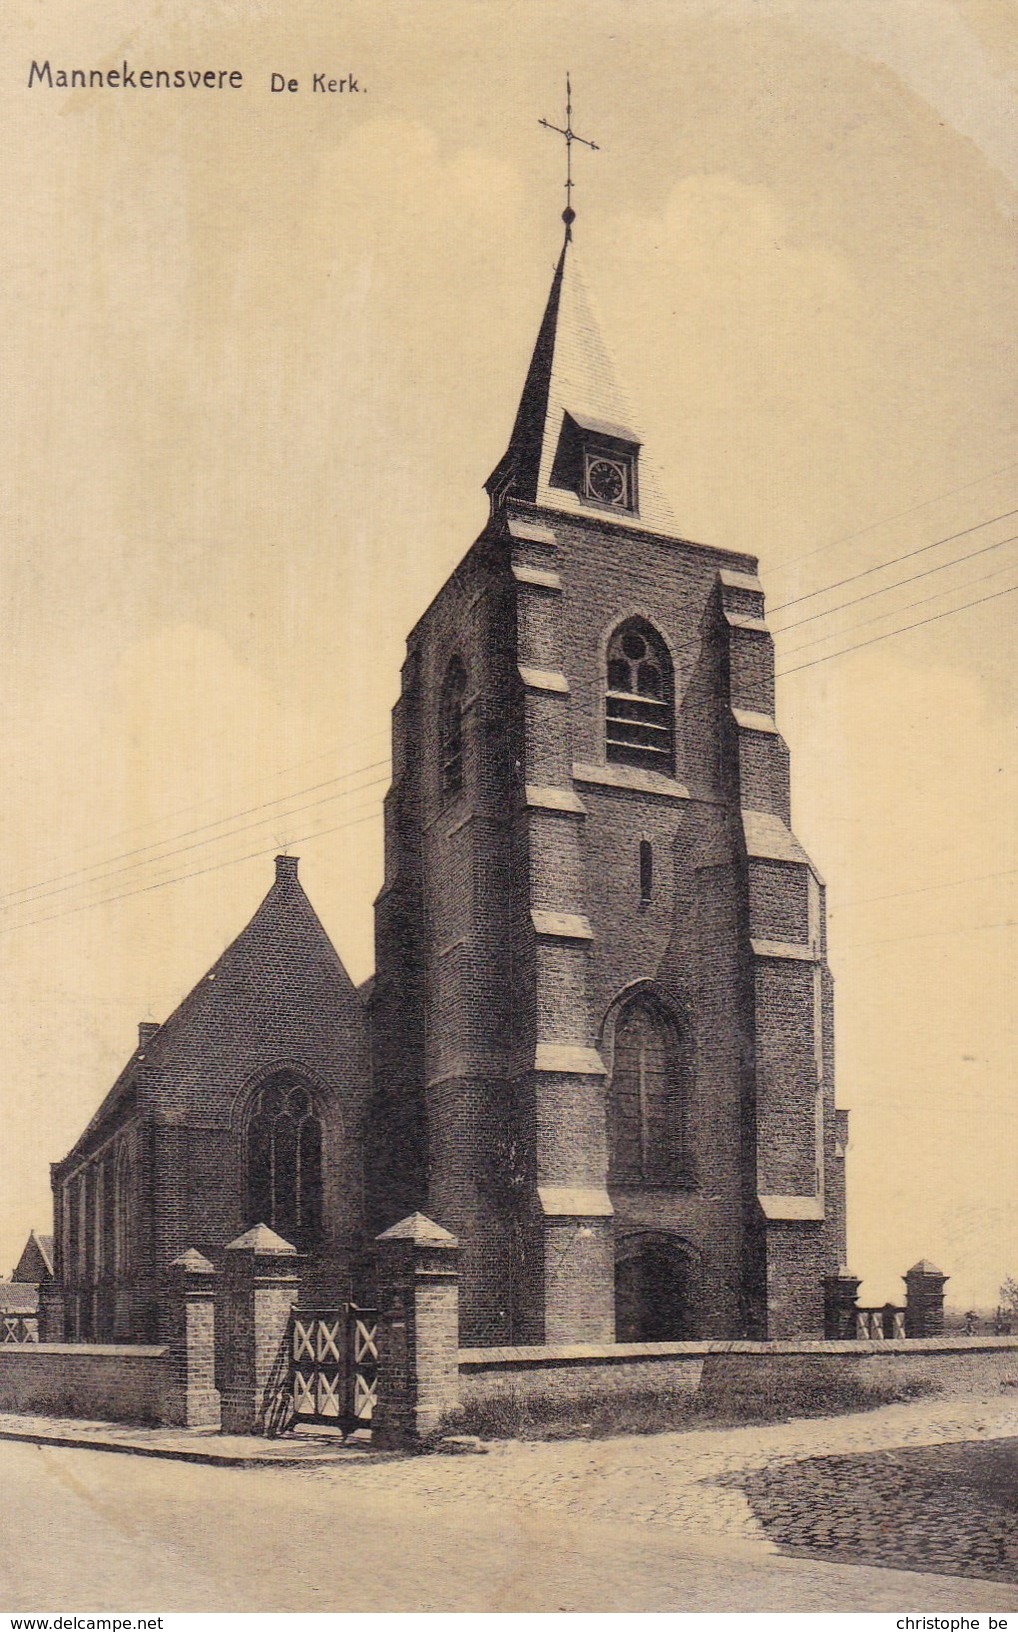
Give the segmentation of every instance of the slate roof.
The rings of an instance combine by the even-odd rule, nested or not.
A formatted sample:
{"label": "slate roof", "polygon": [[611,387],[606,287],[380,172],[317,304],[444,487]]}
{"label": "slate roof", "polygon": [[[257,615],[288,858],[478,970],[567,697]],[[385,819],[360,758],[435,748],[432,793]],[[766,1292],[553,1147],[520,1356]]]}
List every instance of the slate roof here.
{"label": "slate roof", "polygon": [[[487,484],[491,492],[501,489],[508,480],[513,496],[560,510],[590,513],[574,492],[549,483],[566,413],[579,425],[598,429],[639,444],[640,440],[632,407],[616,376],[593,306],[576,262],[576,249],[568,237],[557,264],[508,447]],[[611,523],[675,534],[675,523],[652,460],[641,451],[639,465],[639,516],[612,510]]]}
{"label": "slate roof", "polygon": [[43,1234],[32,1229],[12,1274],[11,1281],[33,1284],[44,1278],[52,1278],[54,1274],[54,1245],[52,1235]]}

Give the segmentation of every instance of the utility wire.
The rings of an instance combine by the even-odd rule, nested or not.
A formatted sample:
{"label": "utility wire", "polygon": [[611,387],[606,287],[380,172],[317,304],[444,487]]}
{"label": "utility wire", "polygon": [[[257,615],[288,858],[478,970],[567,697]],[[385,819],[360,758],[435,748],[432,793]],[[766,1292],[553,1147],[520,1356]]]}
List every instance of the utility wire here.
{"label": "utility wire", "polygon": [[896,520],[902,519],[934,504],[996,477],[1018,467],[1018,461],[960,485],[903,510],[869,524],[847,535],[843,535],[779,564],[771,570],[776,573],[788,570],[792,565],[825,552],[841,544],[852,541]]}
{"label": "utility wire", "polygon": [[835,606],[826,610],[813,613],[786,625],[774,633],[779,636],[806,623],[828,617],[866,600],[891,593],[896,589],[956,566],[979,556],[996,550],[1018,540],[1018,533],[1007,538],[923,570],[886,586],[867,591],[862,594],[840,602]]}
{"label": "utility wire", "polygon": [[[11,890],[3,897],[3,908],[10,904],[18,905],[14,898],[49,884],[58,884],[115,862],[128,860],[145,852],[257,812],[347,780],[364,772],[380,768],[390,762],[387,758],[356,767],[338,776],[295,790],[271,800],[229,814],[223,817],[119,854],[102,858],[84,867]],[[277,814],[284,816],[289,813],[284,811]],[[151,860],[161,860],[158,855]]]}
{"label": "utility wire", "polygon": [[[245,781],[239,784],[237,791],[258,786],[310,765],[341,755],[348,750],[388,735],[388,726],[380,725],[378,729],[329,750]],[[103,840],[92,841],[71,854],[77,855],[94,848],[100,843],[124,837],[128,834],[147,829],[178,816],[187,815],[204,807],[217,796],[211,794],[195,803],[166,812],[161,816],[130,824],[105,835]],[[165,840],[152,843],[169,842],[181,835],[173,833]],[[103,865],[102,861],[91,865]],[[46,884],[54,880],[43,880]],[[30,885],[24,889],[35,887]]]}
{"label": "utility wire", "polygon": [[[94,902],[89,902],[35,919],[0,929],[0,936],[12,934],[17,931],[105,906],[139,895],[163,888],[271,854],[273,846],[267,846],[230,859],[158,882],[146,884]],[[305,843],[366,822],[381,819],[382,812],[377,809],[366,814],[328,828],[316,830],[291,840],[290,844]]]}
{"label": "utility wire", "polygon": [[[249,832],[278,817],[290,817],[383,784],[388,777],[382,777],[323,797],[286,811],[263,817],[242,827],[232,829],[226,833],[198,840],[146,860],[132,862],[84,882],[86,886],[100,884],[134,870],[170,859],[175,856]],[[14,905],[19,906],[33,905],[43,900],[83,886],[72,882],[38,894]]]}
{"label": "utility wire", "polygon": [[903,612],[973,587],[1014,569],[1016,564],[1012,563],[988,573],[969,578],[962,583],[928,596],[923,596],[853,624],[806,641],[795,647],[783,649],[781,655],[783,659],[794,654],[861,628],[868,627],[874,622],[899,615]]}
{"label": "utility wire", "polygon": [[942,538],[938,539],[839,580],[797,597],[770,609],[770,616],[835,589],[857,581],[874,573],[969,535],[995,523],[1018,514],[1018,509],[1013,509]]}
{"label": "utility wire", "polygon": [[847,908],[910,896],[920,893],[924,893],[1013,876],[1018,872],[1018,867],[997,872],[972,876],[967,878],[915,887],[905,890],[878,895],[873,897],[853,898],[840,904],[827,915],[831,918]]}
{"label": "utility wire", "polygon": [[1017,585],[1005,590],[995,592],[963,605],[884,633],[788,669],[775,670],[775,678],[784,677],[893,637],[951,616],[975,606],[989,602],[1015,592]]}
{"label": "utility wire", "polygon": [[874,941],[861,941],[848,943],[839,949],[859,948],[891,944],[922,938],[955,937],[979,931],[1018,927],[1018,920],[1000,921],[959,927],[955,929],[918,932]]}
{"label": "utility wire", "polygon": [[[20,886],[8,892],[0,910],[10,911],[12,907],[26,906],[58,894],[65,893],[72,888],[80,887],[65,881],[79,879],[83,885],[103,882],[124,872],[130,871],[137,867],[160,861],[185,852],[190,849],[200,848],[205,844],[214,843],[240,832],[248,831],[270,819],[268,815],[245,829],[233,829],[215,838],[204,839],[193,845],[184,845],[175,850],[164,850],[164,846],[172,843],[179,838],[187,838],[194,834],[207,831],[261,810],[270,810],[276,807],[289,804],[292,799],[300,797],[305,793],[310,792],[348,780],[353,777],[386,764],[387,760],[380,760],[356,767],[345,773],[279,796],[271,800],[265,801],[183,831],[115,855],[105,857],[79,868]],[[809,621],[831,615],[859,602],[893,590],[924,576],[943,570],[951,566],[960,564],[976,556],[1001,547],[1018,539],[1018,535],[1012,535],[1010,539],[1003,540],[929,569],[925,572],[913,575],[895,583],[843,602],[836,606],[797,621],[776,632],[780,636],[789,630]],[[1018,509],[987,520],[961,532],[923,546],[886,562],[878,564],[848,578],[798,598],[799,602],[826,592],[890,566],[979,530],[1011,515],[1018,514]],[[318,804],[329,802],[327,799],[289,810],[279,810],[275,813],[283,818],[297,814]],[[905,632],[910,628],[920,627],[922,623],[936,621],[936,619],[927,619],[905,626],[901,629],[889,631],[886,635],[874,637],[874,640],[881,640],[893,634]],[[909,603],[879,616],[893,616],[902,611],[921,604],[926,600],[940,598],[935,596]],[[147,852],[161,850],[162,854],[149,856],[148,862],[132,861],[131,858],[142,856]],[[109,868],[111,863],[121,861],[130,863],[130,865],[103,872],[96,872],[100,868]],[[780,675],[789,674],[813,665],[809,663],[790,669],[776,671]],[[299,765],[317,762],[329,755],[319,755],[297,763]],[[198,809],[205,801],[201,801],[196,805],[192,805],[172,814],[182,814],[186,811]],[[381,732],[370,733],[356,741],[360,742],[371,740],[382,734]],[[792,649],[786,656],[820,642],[808,642],[803,645]],[[121,833],[136,831],[138,826],[152,825],[150,822],[118,830]],[[846,653],[873,642],[866,641],[845,649]],[[951,610],[963,611],[969,606],[981,604],[979,600]],[[780,611],[798,602],[790,601],[773,610]],[[244,786],[252,786],[269,778],[256,778]],[[866,622],[879,621],[878,617],[850,627],[855,628],[865,627]],[[60,889],[47,890],[43,887],[50,885],[63,885]],[[375,783],[361,784],[362,788],[379,785],[384,778]],[[843,655],[842,651],[826,654],[830,657]],[[696,645],[696,640],[683,644],[691,646]],[[815,664],[828,659],[820,658],[813,661]],[[354,787],[346,792],[355,792],[360,790]],[[344,797],[344,794],[329,796],[335,798]],[[285,774],[281,771],[272,774],[273,776]],[[996,597],[988,596],[981,599],[988,600]],[[971,582],[983,582],[982,578]],[[966,584],[956,588],[970,587]],[[949,616],[950,612],[938,616]],[[821,637],[822,640],[833,637]],[[86,877],[87,873],[95,876]],[[1012,592],[1007,589],[1004,594]],[[850,632],[845,630],[838,633]],[[964,485],[976,485],[972,483]],[[931,503],[936,501],[925,501]]]}
{"label": "utility wire", "polygon": [[[286,803],[305,794],[345,781],[363,772],[378,768],[388,763],[387,758],[356,767],[342,774],[302,788],[290,791],[271,800],[259,803],[242,810],[229,813],[224,816],[151,842],[112,856],[105,857],[79,868],[17,887],[5,893],[0,910],[8,910],[10,906],[27,904],[27,900],[41,900],[54,893],[64,893],[69,886],[64,881],[81,878],[83,882],[91,882],[115,875],[111,872],[97,874],[96,880],[85,880],[84,875],[89,873],[96,874],[96,869],[108,867],[115,862],[128,862],[134,857],[143,855],[148,851],[158,850],[178,839],[188,838],[194,835],[239,819],[245,816]],[[796,621],[774,632],[779,636],[800,625],[821,618],[834,615],[838,612],[867,599],[887,593],[925,576],[942,571],[980,555],[1002,547],[1018,539],[1017,533],[1011,537],[934,567],[891,584],[843,602],[836,606]],[[924,602],[915,601],[884,615],[890,616]],[[783,655],[788,655],[805,649],[816,642],[807,642]],[[44,890],[47,885],[65,885],[65,889],[60,891]],[[167,856],[179,853],[175,851],[163,851]],[[877,566],[866,570],[870,572],[880,570]],[[151,860],[160,860],[163,856],[152,856]],[[865,623],[851,626],[853,628],[864,627]],[[26,901],[17,901],[17,897],[26,897]],[[893,561],[882,565],[893,565]],[[281,816],[288,813],[280,811]],[[45,892],[36,895],[36,891]],[[184,845],[183,849],[192,848]],[[934,546],[923,546],[928,549]],[[200,807],[185,807],[194,809]],[[978,578],[975,582],[983,581]],[[839,633],[850,632],[845,630]],[[315,756],[319,758],[326,756]],[[370,740],[366,738],[360,740]]]}

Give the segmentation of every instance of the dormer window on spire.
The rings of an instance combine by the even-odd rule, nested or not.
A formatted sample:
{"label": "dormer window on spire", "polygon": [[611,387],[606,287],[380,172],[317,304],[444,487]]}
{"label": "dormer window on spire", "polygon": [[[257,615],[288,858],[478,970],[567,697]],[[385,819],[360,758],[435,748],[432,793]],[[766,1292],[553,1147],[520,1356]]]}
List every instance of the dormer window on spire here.
{"label": "dormer window on spire", "polygon": [[583,504],[595,509],[638,513],[638,460],[640,441],[627,428],[565,411],[550,478],[550,486],[572,490]]}

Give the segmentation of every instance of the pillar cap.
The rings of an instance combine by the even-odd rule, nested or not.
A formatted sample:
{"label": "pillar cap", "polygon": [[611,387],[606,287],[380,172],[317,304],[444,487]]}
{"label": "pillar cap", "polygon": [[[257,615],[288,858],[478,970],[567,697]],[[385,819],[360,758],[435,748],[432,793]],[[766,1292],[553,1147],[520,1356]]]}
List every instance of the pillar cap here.
{"label": "pillar cap", "polygon": [[912,1266],[906,1273],[905,1279],[911,1276],[936,1276],[944,1279],[948,1278],[940,1268],[927,1259],[922,1259]]}
{"label": "pillar cap", "polygon": [[249,1251],[264,1254],[289,1255],[297,1256],[297,1248],[285,1240],[264,1223],[259,1223],[228,1244],[225,1251]]}
{"label": "pillar cap", "polygon": [[458,1247],[459,1243],[455,1236],[419,1212],[415,1212],[375,1237],[377,1242],[408,1241],[420,1246],[451,1247]]}
{"label": "pillar cap", "polygon": [[214,1267],[208,1258],[192,1247],[172,1260],[170,1267],[194,1273],[214,1273]]}

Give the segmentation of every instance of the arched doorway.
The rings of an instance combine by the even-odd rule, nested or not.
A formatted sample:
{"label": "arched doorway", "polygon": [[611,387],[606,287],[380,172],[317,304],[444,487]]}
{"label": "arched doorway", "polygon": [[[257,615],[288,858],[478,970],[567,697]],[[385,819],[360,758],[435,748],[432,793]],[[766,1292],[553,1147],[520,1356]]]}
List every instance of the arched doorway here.
{"label": "arched doorway", "polygon": [[615,1283],[616,1335],[617,1342],[679,1341],[695,1336],[694,1265],[689,1252],[678,1242],[661,1236],[639,1238],[621,1247],[616,1264]]}

